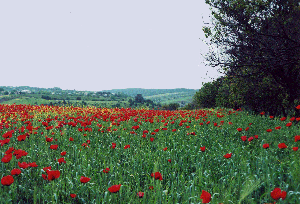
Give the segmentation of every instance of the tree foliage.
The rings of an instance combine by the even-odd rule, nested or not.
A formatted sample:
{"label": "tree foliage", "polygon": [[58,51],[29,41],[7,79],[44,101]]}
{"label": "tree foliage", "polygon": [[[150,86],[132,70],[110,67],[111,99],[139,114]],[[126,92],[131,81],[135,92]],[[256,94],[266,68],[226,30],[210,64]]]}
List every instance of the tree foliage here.
{"label": "tree foliage", "polygon": [[[254,109],[258,109],[258,105],[262,105],[260,100],[265,102],[270,106],[275,106],[269,109],[276,109],[286,101],[289,107],[293,106],[294,100],[300,96],[300,91],[297,87],[300,81],[300,0],[294,0],[288,1],[281,0],[205,0],[214,9],[212,12],[215,21],[212,27],[204,27],[203,30],[207,38],[210,37],[210,45],[217,45],[217,52],[211,52],[207,59],[212,67],[221,66],[220,72],[222,72],[226,75],[228,82],[222,84],[220,90],[227,91],[219,94],[216,103],[234,106],[235,104],[242,105],[249,105]],[[277,105],[271,104],[271,99],[275,100]],[[277,92],[280,96],[275,98]],[[228,102],[224,101],[227,96]],[[221,97],[222,93],[224,98]]]}

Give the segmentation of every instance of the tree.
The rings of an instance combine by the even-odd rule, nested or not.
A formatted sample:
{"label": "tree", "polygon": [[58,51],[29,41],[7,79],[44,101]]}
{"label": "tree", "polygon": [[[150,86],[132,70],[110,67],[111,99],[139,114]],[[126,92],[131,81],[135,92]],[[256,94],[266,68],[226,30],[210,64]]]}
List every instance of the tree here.
{"label": "tree", "polygon": [[208,27],[203,27],[206,37],[211,37],[211,45],[213,44],[220,48],[220,54],[213,52],[207,58],[211,66],[221,66],[221,70],[227,75],[230,80],[234,78],[242,78],[247,84],[253,82],[257,85],[266,78],[270,79],[287,94],[288,107],[292,107],[294,102],[300,95],[300,89],[296,88],[300,81],[300,13],[299,0],[293,0],[289,1],[283,0],[268,0],[264,1],[260,0],[255,1],[245,0],[206,0],[206,3],[220,11],[211,11],[216,20],[213,30]]}
{"label": "tree", "polygon": [[145,99],[143,98],[142,94],[137,94],[135,98],[135,102],[138,103],[144,103]]}

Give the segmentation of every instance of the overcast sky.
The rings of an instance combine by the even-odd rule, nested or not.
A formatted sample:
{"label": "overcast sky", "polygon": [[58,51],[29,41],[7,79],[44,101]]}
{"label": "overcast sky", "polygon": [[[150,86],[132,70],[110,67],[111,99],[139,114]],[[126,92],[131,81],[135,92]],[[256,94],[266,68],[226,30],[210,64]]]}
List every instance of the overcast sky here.
{"label": "overcast sky", "polygon": [[202,30],[203,22],[210,23],[210,11],[204,0],[83,0],[54,0],[48,1],[34,0],[20,1],[0,1],[0,86],[26,86],[50,88],[57,87],[64,89],[70,89],[96,91],[111,89],[136,88],[149,88],[162,89],[183,88],[200,89],[203,82],[207,82],[222,75],[217,72],[216,68],[205,66],[203,58],[200,53],[208,53],[208,47],[200,40],[205,38]]}

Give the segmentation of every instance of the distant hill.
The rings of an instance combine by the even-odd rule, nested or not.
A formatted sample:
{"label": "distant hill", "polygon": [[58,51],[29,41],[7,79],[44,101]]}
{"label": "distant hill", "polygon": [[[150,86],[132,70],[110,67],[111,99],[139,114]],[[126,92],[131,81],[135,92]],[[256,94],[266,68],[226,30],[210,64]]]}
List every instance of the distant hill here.
{"label": "distant hill", "polygon": [[156,103],[166,104],[171,103],[179,103],[181,107],[191,102],[193,97],[198,90],[192,89],[179,88],[175,89],[152,89],[132,88],[128,88],[126,89],[122,89],[102,90],[104,91],[114,93],[120,93],[125,94],[129,96],[134,97],[138,94],[142,94],[142,95],[145,99],[149,99]]}
{"label": "distant hill", "polygon": [[129,96],[134,97],[138,94],[142,94],[144,97],[147,96],[152,96],[164,94],[173,93],[184,93],[195,94],[197,90],[193,89],[178,88],[176,89],[152,89],[134,88],[129,88],[125,89],[121,89],[103,90],[103,91],[107,92],[116,93],[120,92]]}

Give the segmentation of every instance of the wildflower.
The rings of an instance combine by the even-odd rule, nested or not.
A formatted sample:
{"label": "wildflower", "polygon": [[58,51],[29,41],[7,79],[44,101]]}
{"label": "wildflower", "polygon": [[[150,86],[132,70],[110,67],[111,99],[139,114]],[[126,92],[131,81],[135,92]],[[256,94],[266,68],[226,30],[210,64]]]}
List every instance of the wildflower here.
{"label": "wildflower", "polygon": [[70,136],[69,141],[73,141],[75,140],[71,137]]}
{"label": "wildflower", "polygon": [[269,144],[267,143],[265,144],[263,144],[263,148],[265,149],[269,148]]}
{"label": "wildflower", "polygon": [[111,170],[108,168],[104,169],[103,170],[104,173],[107,173]]}
{"label": "wildflower", "polygon": [[241,136],[242,141],[246,141],[247,140],[247,136]]}
{"label": "wildflower", "polygon": [[203,153],[205,150],[205,146],[201,147],[200,148]]}
{"label": "wildflower", "polygon": [[[60,173],[59,170],[47,170],[46,172],[48,175],[48,176],[44,174],[42,174],[42,177],[46,180],[47,180],[51,181],[56,179],[60,177]],[[51,169],[51,167],[49,168]]]}
{"label": "wildflower", "polygon": [[237,128],[237,131],[241,132],[242,130],[242,128]]}
{"label": "wildflower", "polygon": [[202,201],[202,203],[209,203],[211,200],[211,194],[206,191],[202,190],[202,195],[201,193],[200,199],[204,199]]}
{"label": "wildflower", "polygon": [[58,159],[59,164],[64,163],[65,163],[67,162],[63,159],[65,158],[62,158]]}
{"label": "wildflower", "polygon": [[244,130],[247,131],[249,130],[249,127],[248,127]]}
{"label": "wildflower", "polygon": [[283,117],[279,120],[283,121],[286,120],[286,117]]}
{"label": "wildflower", "polygon": [[2,177],[1,182],[2,185],[9,186],[14,182],[14,178],[10,175]]}
{"label": "wildflower", "polygon": [[5,155],[4,156],[1,160],[3,163],[7,163],[11,161],[12,157],[12,153]]}
{"label": "wildflower", "polygon": [[249,137],[248,140],[250,143],[254,138],[253,137]]}
{"label": "wildflower", "polygon": [[156,179],[163,180],[162,176],[160,172],[154,172],[156,173],[151,173],[151,177],[154,177]]}
{"label": "wildflower", "polygon": [[269,132],[272,132],[272,129],[268,129],[265,131]]}
{"label": "wildflower", "polygon": [[62,151],[64,152],[61,152],[61,156],[65,156],[66,155],[66,151]]}
{"label": "wildflower", "polygon": [[26,135],[21,135],[17,137],[17,140],[20,141],[24,141],[26,139]]}
{"label": "wildflower", "polygon": [[258,139],[258,135],[253,136],[256,138],[254,139]]}
{"label": "wildflower", "polygon": [[85,183],[89,182],[91,178],[81,176],[80,181],[81,183]]}
{"label": "wildflower", "polygon": [[270,194],[273,199],[275,200],[279,200],[281,197],[283,201],[286,197],[286,193],[287,194],[285,191],[281,191],[281,189],[279,188],[275,188]]}
{"label": "wildflower", "polygon": [[137,195],[139,198],[143,198],[144,194],[143,192],[138,192]]}
{"label": "wildflower", "polygon": [[121,184],[117,185],[114,185],[108,188],[108,191],[112,193],[116,193],[120,190]]}
{"label": "wildflower", "polygon": [[18,162],[18,166],[21,168],[25,169],[29,167],[30,165],[25,162],[19,163],[21,162]]}
{"label": "wildflower", "polygon": [[171,163],[171,159],[167,159],[169,160],[167,161]]}
{"label": "wildflower", "polygon": [[76,196],[76,194],[70,194],[71,199],[72,198],[75,198]]}
{"label": "wildflower", "polygon": [[50,149],[57,150],[58,146],[59,145],[50,145]]}
{"label": "wildflower", "polygon": [[167,147],[166,147],[162,150],[165,151],[167,150]]}
{"label": "wildflower", "polygon": [[285,143],[282,143],[278,144],[278,146],[280,149],[284,149],[287,148],[286,144]]}
{"label": "wildflower", "polygon": [[21,174],[21,170],[16,168],[11,170],[11,175],[17,175]]}
{"label": "wildflower", "polygon": [[295,138],[295,142],[300,141],[300,135],[296,135]]}
{"label": "wildflower", "polygon": [[150,140],[152,143],[154,140],[154,138],[151,137]]}
{"label": "wildflower", "polygon": [[290,122],[286,124],[286,127],[290,127],[292,124],[292,122]]}
{"label": "wildflower", "polygon": [[109,148],[115,149],[116,145],[116,143],[112,143],[112,146]]}
{"label": "wildflower", "polygon": [[292,148],[294,151],[298,151],[298,147],[294,147]]}
{"label": "wildflower", "polygon": [[228,153],[224,155],[224,158],[229,159],[227,158],[231,158],[232,154],[233,153]]}
{"label": "wildflower", "polygon": [[149,189],[152,190],[153,190],[153,186],[150,186]]}
{"label": "wildflower", "polygon": [[130,145],[126,145],[125,144],[124,149],[130,148]]}
{"label": "wildflower", "polygon": [[281,127],[279,126],[274,128],[277,130],[281,129]]}

